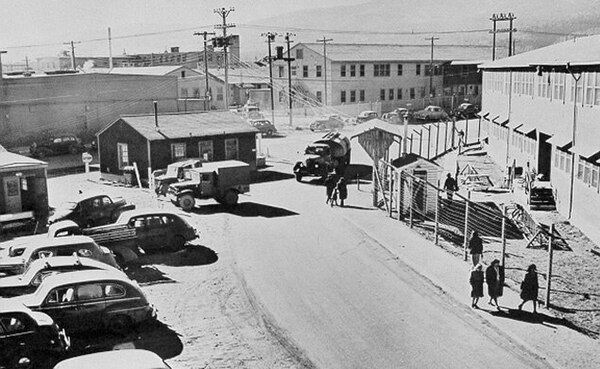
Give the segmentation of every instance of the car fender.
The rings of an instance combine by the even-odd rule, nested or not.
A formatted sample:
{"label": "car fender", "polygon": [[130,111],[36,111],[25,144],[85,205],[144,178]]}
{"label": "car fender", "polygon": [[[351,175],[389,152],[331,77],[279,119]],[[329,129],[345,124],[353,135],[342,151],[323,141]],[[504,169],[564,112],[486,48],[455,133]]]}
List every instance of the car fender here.
{"label": "car fender", "polygon": [[190,195],[194,196],[194,191],[191,189],[185,189],[177,193],[178,198],[179,197],[186,194],[190,194]]}

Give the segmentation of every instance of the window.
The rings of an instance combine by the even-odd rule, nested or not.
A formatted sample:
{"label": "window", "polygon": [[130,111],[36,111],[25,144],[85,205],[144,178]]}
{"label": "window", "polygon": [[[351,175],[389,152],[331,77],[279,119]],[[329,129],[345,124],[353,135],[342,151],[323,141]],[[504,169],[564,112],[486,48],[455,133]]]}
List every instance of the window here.
{"label": "window", "polygon": [[385,100],[385,93],[386,93],[385,89],[380,89],[380,100],[383,101]]}
{"label": "window", "polygon": [[420,64],[416,64],[416,75],[421,75],[421,66]]}
{"label": "window", "polygon": [[595,84],[594,82],[595,89],[595,94],[594,105],[600,105],[600,73],[595,72]]}
{"label": "window", "polygon": [[5,331],[1,333],[11,334],[12,333],[24,332],[28,329],[27,325],[27,321],[19,317],[15,316],[6,316],[1,318],[0,319],[0,328]]}
{"label": "window", "polygon": [[397,90],[397,98],[398,100],[402,100],[402,90],[403,89],[399,88]]}
{"label": "window", "polygon": [[356,75],[356,65],[352,64],[354,65],[350,65],[350,77],[355,77]]}
{"label": "window", "polygon": [[87,284],[78,286],[77,291],[77,300],[89,300],[98,299],[103,297],[103,290],[100,284]]}
{"label": "window", "polygon": [[365,90],[359,90],[359,100],[360,102],[364,102],[365,100]]}
{"label": "window", "polygon": [[590,105],[592,105],[594,101],[594,89],[595,85],[594,74],[590,72],[589,72],[585,74],[585,104]]}
{"label": "window", "polygon": [[199,144],[199,154],[202,159],[206,161],[213,161],[213,157],[214,153],[213,148],[213,142],[212,140],[209,140],[205,141],[200,141]]}
{"label": "window", "polygon": [[318,102],[322,102],[322,91],[316,91],[316,98]]}
{"label": "window", "polygon": [[305,65],[303,67],[303,77],[306,78],[308,77],[308,67],[309,66]]}
{"label": "window", "polygon": [[570,174],[571,172],[571,167],[573,158],[572,153],[567,153],[566,158],[566,162],[565,171]]}
{"label": "window", "polygon": [[181,78],[185,78],[186,76],[185,71],[181,71]]}
{"label": "window", "polygon": [[577,179],[583,179],[584,166],[584,162],[579,156],[577,159],[577,166],[578,164],[577,173]]}
{"label": "window", "polygon": [[292,67],[291,65],[291,74],[292,76],[296,76],[297,74],[297,66],[293,65]]}
{"label": "window", "polygon": [[341,65],[341,69],[340,73],[341,77],[345,77],[346,75],[346,65],[344,64]]}
{"label": "window", "polygon": [[365,75],[365,66],[364,64],[360,64],[359,67],[359,76],[364,77]]}
{"label": "window", "polygon": [[322,67],[321,65],[317,65],[316,68],[316,77],[321,77],[322,75]]}
{"label": "window", "polygon": [[374,67],[374,76],[377,77],[389,77],[390,75],[390,64],[375,64]]}
{"label": "window", "polygon": [[388,100],[394,100],[394,95],[395,89],[389,89],[388,92]]}
{"label": "window", "polygon": [[186,144],[184,143],[174,143],[172,144],[171,145],[171,156],[172,160],[176,161],[181,159],[186,158]]}
{"label": "window", "polygon": [[402,64],[397,64],[397,74],[398,76],[402,76],[403,71],[403,67]]}
{"label": "window", "polygon": [[584,165],[584,175],[583,179],[584,183],[589,184],[591,184],[591,163],[586,161]]}
{"label": "window", "polygon": [[217,87],[217,95],[216,97],[217,101],[222,101],[223,99],[223,87]]}
{"label": "window", "polygon": [[356,90],[351,90],[350,93],[350,102],[356,102]]}
{"label": "window", "polygon": [[599,180],[599,168],[597,165],[593,165],[592,168],[591,186],[595,188],[599,187],[598,186]]}
{"label": "window", "polygon": [[125,296],[125,289],[122,287],[118,285],[114,284],[109,284],[104,287],[104,292],[106,297],[118,297]]}
{"label": "window", "polygon": [[128,144],[124,143],[117,143],[118,155],[118,165],[119,169],[123,169],[124,167],[129,165]]}
{"label": "window", "polygon": [[303,59],[303,49],[297,49],[296,52],[296,59]]}
{"label": "window", "polygon": [[341,103],[345,103],[346,101],[346,91],[341,91],[340,99]]}
{"label": "window", "polygon": [[410,96],[410,99],[415,99],[415,88],[410,88],[409,92]]}
{"label": "window", "polygon": [[284,66],[278,66],[278,76],[279,78],[283,78],[284,76]]}
{"label": "window", "polygon": [[225,160],[237,160],[239,157],[238,144],[238,140],[237,138],[233,138],[231,139],[226,139],[225,142]]}

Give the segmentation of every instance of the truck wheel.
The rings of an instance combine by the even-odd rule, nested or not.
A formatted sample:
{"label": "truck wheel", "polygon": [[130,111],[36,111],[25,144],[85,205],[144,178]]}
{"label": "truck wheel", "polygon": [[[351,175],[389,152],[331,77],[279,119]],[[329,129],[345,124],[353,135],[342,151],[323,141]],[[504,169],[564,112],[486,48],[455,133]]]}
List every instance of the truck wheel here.
{"label": "truck wheel", "polygon": [[238,199],[239,197],[237,192],[232,190],[228,190],[223,199],[224,204],[228,206],[233,206],[237,204],[238,203]]}
{"label": "truck wheel", "polygon": [[295,175],[296,181],[301,182],[302,178],[302,174],[298,172],[299,173],[295,173]]}
{"label": "truck wheel", "polygon": [[190,211],[194,208],[195,204],[195,200],[192,195],[189,194],[185,194],[178,198],[179,205],[185,212]]}

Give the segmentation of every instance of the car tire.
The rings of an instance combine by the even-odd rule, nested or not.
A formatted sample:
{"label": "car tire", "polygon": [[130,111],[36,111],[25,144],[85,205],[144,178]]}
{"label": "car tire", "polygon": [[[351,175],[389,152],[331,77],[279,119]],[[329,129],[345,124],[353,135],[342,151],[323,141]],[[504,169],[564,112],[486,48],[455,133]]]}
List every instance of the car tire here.
{"label": "car tire", "polygon": [[130,330],[133,324],[132,323],[131,318],[125,315],[114,315],[110,320],[108,324],[108,329],[112,332],[118,334],[123,334]]}
{"label": "car tire", "polygon": [[180,196],[178,200],[179,205],[184,211],[188,212],[190,211],[194,208],[195,204],[195,200],[193,196],[189,194],[185,194],[181,196]]}
{"label": "car tire", "polygon": [[267,136],[270,137],[273,135],[273,131],[269,129],[266,133]]}

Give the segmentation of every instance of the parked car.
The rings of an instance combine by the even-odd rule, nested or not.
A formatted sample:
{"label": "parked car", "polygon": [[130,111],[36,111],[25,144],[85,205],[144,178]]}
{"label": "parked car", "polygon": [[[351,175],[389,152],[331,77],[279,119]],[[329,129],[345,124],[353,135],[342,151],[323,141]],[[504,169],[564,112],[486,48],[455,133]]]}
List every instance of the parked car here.
{"label": "parked car", "polygon": [[270,137],[271,136],[277,132],[276,128],[269,120],[265,119],[255,119],[253,120],[249,120],[249,124],[254,127],[258,129],[263,136],[265,135]]}
{"label": "parked car", "polygon": [[85,147],[82,143],[81,139],[74,135],[67,134],[65,135],[51,137],[39,142],[33,142],[30,146],[30,153],[33,157],[40,158],[44,158],[48,156],[67,154],[76,154],[85,151]]}
{"label": "parked car", "polygon": [[70,340],[63,329],[56,324],[51,317],[44,313],[33,311],[19,303],[4,299],[0,305],[0,367],[7,368],[13,368],[26,367],[26,363],[35,368],[49,368],[66,354],[70,347]]}
{"label": "parked car", "polygon": [[344,121],[342,117],[336,114],[331,114],[317,119],[308,126],[311,131],[325,131],[337,129],[342,129],[344,126]]}
{"label": "parked car", "polygon": [[54,369],[147,369],[170,369],[170,366],[166,364],[162,358],[153,352],[141,349],[126,349],[124,350],[117,350],[94,353],[67,359],[57,364]]}
{"label": "parked car", "polygon": [[185,179],[187,171],[192,168],[197,168],[202,166],[203,159],[193,158],[172,163],[168,165],[166,169],[161,169],[157,170],[152,173],[154,180],[155,191],[157,195],[166,195],[167,190],[169,185]]}
{"label": "parked car", "polygon": [[455,110],[454,115],[457,117],[462,117],[466,118],[475,117],[476,115],[480,110],[478,107],[472,104],[468,103],[461,103]]}
{"label": "parked car", "polygon": [[49,224],[62,220],[71,220],[75,222],[80,226],[85,227],[89,227],[112,223],[116,221],[118,217],[123,211],[135,209],[135,205],[129,204],[124,200],[113,201],[109,196],[102,194],[86,195],[77,200],[61,204],[54,212],[54,213],[49,219]]}
{"label": "parked car", "polygon": [[99,244],[107,247],[115,253],[120,261],[125,262],[135,259],[139,249],[148,252],[163,250],[169,250],[174,251],[179,250],[189,241],[196,239],[198,235],[197,230],[179,215],[170,211],[154,209],[136,210],[124,212],[114,224],[91,228],[83,230],[83,234],[91,237]]}
{"label": "parked car", "polygon": [[378,113],[374,111],[364,111],[358,114],[356,121],[358,124],[363,123],[370,120],[378,118]]}
{"label": "parked car", "polygon": [[47,276],[34,294],[15,297],[10,300],[18,301],[33,310],[46,313],[69,332],[94,331],[100,329],[105,329],[118,333],[124,333],[139,323],[156,318],[155,308],[151,305],[137,283],[129,279],[121,273],[103,270],[86,270]]}
{"label": "parked car", "polygon": [[403,116],[398,113],[399,112],[393,111],[392,112],[384,113],[381,118],[382,120],[392,124],[402,124],[403,122]]}
{"label": "parked car", "polygon": [[55,256],[36,260],[31,263],[22,275],[8,276],[0,279],[0,297],[11,297],[34,293],[45,278],[50,275],[75,271],[96,269],[101,270],[109,270],[119,272],[121,271],[105,263],[93,259],[73,255],[69,256]]}
{"label": "parked car", "polygon": [[88,257],[105,263],[116,268],[119,268],[113,255],[108,248],[98,246],[91,237],[81,236],[76,236],[52,238],[48,238],[43,235],[37,236],[24,237],[20,238],[16,243],[4,250],[2,257],[0,257],[0,273],[4,273],[9,275],[22,274],[33,261],[45,257],[77,255],[81,257]]}
{"label": "parked car", "polygon": [[433,120],[437,121],[438,120],[445,120],[449,119],[449,115],[439,106],[434,106],[430,105],[425,108],[414,113],[414,117],[418,120],[429,121]]}

